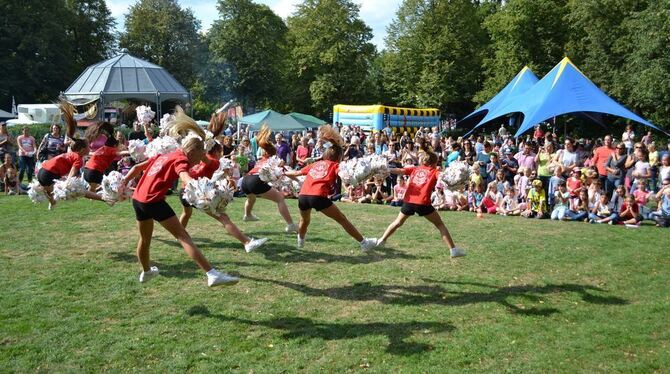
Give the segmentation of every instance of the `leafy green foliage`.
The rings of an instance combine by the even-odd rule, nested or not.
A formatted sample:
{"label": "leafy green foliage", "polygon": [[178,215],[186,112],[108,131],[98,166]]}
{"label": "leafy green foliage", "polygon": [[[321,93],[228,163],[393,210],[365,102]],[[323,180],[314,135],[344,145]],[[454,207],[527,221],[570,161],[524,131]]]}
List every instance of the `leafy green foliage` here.
{"label": "leafy green foliage", "polygon": [[130,54],[161,66],[169,72],[181,83],[186,87],[190,87],[196,78],[196,69],[195,65],[202,52],[202,45],[198,31],[201,22],[195,18],[192,11],[187,8],[182,8],[176,0],[141,0],[131,6],[125,20],[125,31],[120,35],[119,46],[128,49]]}
{"label": "leafy green foliage", "polygon": [[227,83],[219,88],[223,92],[229,92],[231,96],[236,97],[248,105],[263,107],[280,101],[283,96],[284,82],[282,69],[284,69],[286,37],[286,26],[281,18],[274,13],[268,6],[257,4],[249,0],[219,0],[218,7],[220,18],[214,22],[208,36],[211,63],[222,68],[212,73],[221,77],[214,82]]}
{"label": "leafy green foliage", "polygon": [[371,29],[359,18],[359,6],[348,0],[307,0],[298,6],[297,10],[288,20],[288,37],[290,52],[289,76],[295,87],[291,99],[296,111],[314,111],[318,114],[330,112],[334,103],[356,104],[369,101],[370,88],[368,74],[375,55],[375,47],[369,42],[372,38]]}

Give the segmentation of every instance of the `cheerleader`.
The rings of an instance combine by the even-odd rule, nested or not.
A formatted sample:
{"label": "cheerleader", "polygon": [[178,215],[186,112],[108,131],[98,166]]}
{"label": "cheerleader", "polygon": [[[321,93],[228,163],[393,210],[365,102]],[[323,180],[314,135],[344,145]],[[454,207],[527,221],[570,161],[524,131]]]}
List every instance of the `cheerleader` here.
{"label": "cheerleader", "polygon": [[243,221],[257,221],[258,219],[252,212],[257,196],[273,201],[277,204],[279,212],[285,221],[287,225],[285,229],[285,233],[296,233],[297,227],[293,221],[285,201],[284,195],[280,191],[261,180],[258,174],[261,168],[268,159],[277,153],[275,146],[271,143],[270,138],[271,132],[265,123],[256,137],[258,146],[263,149],[265,153],[262,158],[257,161],[253,169],[248,172],[242,179],[241,184],[242,191],[247,195],[247,199],[245,203],[245,212],[243,217]]}
{"label": "cheerleader", "polygon": [[165,199],[166,193],[178,178],[187,183],[191,180],[189,169],[200,162],[205,156],[204,141],[205,133],[195,122],[181,111],[177,111],[174,122],[170,130],[171,135],[176,135],[185,130],[192,131],[201,137],[189,137],[182,143],[182,148],[166,155],[158,155],[142,163],[135,165],[124,178],[124,185],[134,179],[140,172],[144,171],[133,194],[132,200],[140,236],[137,247],[137,256],[143,270],[139,277],[139,281],[143,283],[158,275],[159,271],[157,267],[150,265],[150,246],[154,225],[154,220],[158,222],[180,242],[185,251],[207,275],[207,283],[209,287],[237,284],[239,278],[218,272],[211,265],[194,243],[191,237],[179,221],[174,212]]}
{"label": "cheerleader", "polygon": [[95,192],[102,182],[104,174],[118,156],[125,156],[130,155],[128,151],[118,152],[118,140],[112,135],[114,130],[111,124],[105,122],[101,122],[90,127],[87,136],[91,139],[96,139],[104,136],[105,140],[104,144],[89,155],[91,156],[84,166],[83,173],[83,178],[89,185],[89,190]]}
{"label": "cheerleader", "polygon": [[[195,179],[203,177],[211,178],[219,168],[220,164],[219,160],[223,154],[223,148],[220,143],[214,142],[211,149],[207,153],[203,161],[190,169],[189,174],[191,178]],[[246,252],[248,253],[263,245],[269,239],[265,238],[256,239],[251,238],[242,233],[236,225],[232,222],[227,214],[223,213],[215,215],[208,212],[207,214],[221,223],[229,234],[241,242],[244,246]],[[180,216],[179,220],[182,226],[186,228],[193,211],[193,207],[184,198],[181,193],[180,198],[183,208],[182,214]],[[223,121],[214,124],[215,118],[213,115],[210,124],[210,130],[213,134],[214,139],[223,128],[225,120],[225,114],[223,117]]]}
{"label": "cheerleader", "polygon": [[401,227],[410,216],[417,214],[424,217],[429,221],[434,224],[439,231],[444,242],[450,249],[450,253],[451,257],[457,257],[464,256],[465,252],[461,249],[456,247],[449,233],[440,216],[431,204],[430,196],[437,183],[437,179],[438,171],[436,167],[438,159],[436,154],[432,152],[426,152],[422,154],[420,161],[421,166],[396,169],[397,168],[389,169],[392,174],[410,175],[407,189],[405,193],[402,207],[398,216],[395,221],[391,223],[377,243],[379,246],[383,246],[388,238],[399,228]]}
{"label": "cheerleader", "polygon": [[[76,177],[83,164],[83,156],[89,153],[89,149],[86,140],[80,139],[72,139],[70,142],[70,150],[66,153],[61,154],[44,162],[41,168],[38,172],[37,177],[39,183],[44,189],[50,203],[49,206],[50,211],[56,203],[56,201],[53,196],[53,191],[54,181],[64,176],[71,177]],[[101,196],[87,190],[85,197],[94,200],[102,201]]]}
{"label": "cheerleader", "polygon": [[297,240],[299,248],[303,247],[307,229],[310,223],[312,209],[319,211],[340,224],[350,236],[359,242],[361,249],[365,251],[375,247],[377,243],[377,238],[364,238],[348,219],[328,197],[338,175],[339,163],[342,158],[344,141],[338,133],[330,126],[322,126],[319,130],[321,134],[320,138],[328,143],[321,160],[311,164],[299,170],[286,172],[286,176],[293,177],[304,174],[305,178],[298,197],[298,201],[301,217],[299,224]]}

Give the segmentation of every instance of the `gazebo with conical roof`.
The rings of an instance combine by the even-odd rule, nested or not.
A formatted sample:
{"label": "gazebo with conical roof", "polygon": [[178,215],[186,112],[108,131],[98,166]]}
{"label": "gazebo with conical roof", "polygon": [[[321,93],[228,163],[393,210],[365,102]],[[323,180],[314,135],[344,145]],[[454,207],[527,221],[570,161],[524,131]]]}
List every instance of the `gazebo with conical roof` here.
{"label": "gazebo with conical roof", "polygon": [[161,104],[166,101],[173,101],[185,103],[190,103],[191,99],[190,92],[185,88],[164,68],[123,52],[116,56],[90,66],[76,79],[62,95],[67,100],[76,105],[85,105],[99,100],[98,105],[102,106],[106,103],[123,99],[134,99],[147,102],[155,103],[157,110],[157,119],[161,115],[160,110]]}

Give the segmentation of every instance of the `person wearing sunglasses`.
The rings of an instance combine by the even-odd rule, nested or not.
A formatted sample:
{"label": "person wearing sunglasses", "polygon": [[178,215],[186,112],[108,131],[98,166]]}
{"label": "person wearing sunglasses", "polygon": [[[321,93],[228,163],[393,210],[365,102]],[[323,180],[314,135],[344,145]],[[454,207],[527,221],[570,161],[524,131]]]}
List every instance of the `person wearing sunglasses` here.
{"label": "person wearing sunglasses", "polygon": [[609,156],[605,164],[605,168],[607,173],[606,186],[606,191],[610,191],[610,193],[615,190],[618,185],[623,185],[626,174],[626,162],[628,158],[626,152],[628,151],[623,143],[618,143],[615,148],[615,152]]}

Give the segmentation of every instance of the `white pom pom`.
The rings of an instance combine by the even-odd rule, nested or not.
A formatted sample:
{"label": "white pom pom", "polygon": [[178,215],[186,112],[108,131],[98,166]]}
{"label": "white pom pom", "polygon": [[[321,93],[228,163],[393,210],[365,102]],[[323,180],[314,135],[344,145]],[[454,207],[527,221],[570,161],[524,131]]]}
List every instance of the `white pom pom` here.
{"label": "white pom pom", "polygon": [[166,135],[172,125],[173,120],[174,121],[175,117],[174,115],[167,113],[163,115],[163,116],[160,120],[160,132],[161,136]]}
{"label": "white pom pom", "polygon": [[189,131],[186,136],[184,136],[181,140],[181,147],[183,147],[186,142],[193,138],[194,138],[198,139],[202,141],[203,139],[197,134],[195,132]]}
{"label": "white pom pom", "polygon": [[35,179],[29,184],[29,188],[27,193],[32,202],[37,203],[48,201],[48,198],[45,191],[43,186],[40,185],[38,181]]}
{"label": "white pom pom", "polygon": [[163,136],[155,139],[148,144],[146,148],[146,155],[149,159],[157,155],[164,155],[175,151],[179,149],[179,145],[175,139],[169,136]]}
{"label": "white pom pom", "polygon": [[55,200],[62,201],[71,200],[75,200],[80,197],[84,196],[88,189],[88,183],[81,178],[77,177],[70,177],[63,180],[59,180],[55,181],[54,185],[53,196]]}
{"label": "white pom pom", "polygon": [[340,162],[339,172],[338,174],[345,184],[353,185],[355,186],[365,181],[373,176],[379,178],[386,178],[389,174],[388,165],[387,161],[383,156],[373,155],[346,161],[341,163]]}
{"label": "white pom pom", "polygon": [[276,156],[272,156],[262,165],[259,171],[259,178],[263,181],[267,183],[280,183],[280,181],[284,175],[284,169],[280,166],[281,162],[280,158]]}
{"label": "white pom pom", "polygon": [[218,169],[219,171],[224,170],[228,170],[232,169],[234,165],[233,161],[225,157],[223,157],[219,159],[220,164]]}
{"label": "white pom pom", "polygon": [[200,210],[216,215],[224,213],[228,204],[233,201],[233,195],[234,191],[228,185],[226,180],[215,181],[205,177],[191,180],[185,187],[183,197],[188,203]]}
{"label": "white pom pom", "polygon": [[100,194],[104,201],[109,202],[115,202],[122,201],[132,195],[131,191],[127,189],[124,183],[124,175],[117,171],[112,171],[107,175],[103,176],[103,180],[101,184],[102,190]]}
{"label": "white pom pom", "polygon": [[147,159],[146,152],[146,145],[143,140],[133,139],[128,142],[128,148],[130,155],[136,163],[141,163]]}
{"label": "white pom pom", "polygon": [[149,106],[142,106],[144,105],[136,107],[137,118],[140,123],[147,124],[151,123],[151,122],[155,117],[155,112],[153,112]]}
{"label": "white pom pom", "polygon": [[448,189],[452,190],[456,190],[460,187],[467,184],[470,177],[471,169],[467,162],[456,161],[449,164],[450,165],[439,175],[439,179],[445,183]]}

